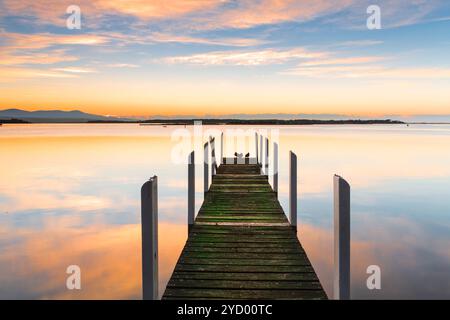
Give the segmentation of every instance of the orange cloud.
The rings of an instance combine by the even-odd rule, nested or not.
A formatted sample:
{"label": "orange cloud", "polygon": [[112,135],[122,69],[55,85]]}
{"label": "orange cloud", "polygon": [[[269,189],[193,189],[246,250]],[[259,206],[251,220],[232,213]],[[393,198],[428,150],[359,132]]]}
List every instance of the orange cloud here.
{"label": "orange cloud", "polygon": [[256,2],[252,0],[244,0],[239,2],[237,7],[230,10],[226,10],[217,14],[213,19],[206,19],[205,24],[200,28],[247,28],[264,24],[272,24],[296,20],[305,21],[327,13],[338,11],[351,4],[353,0],[323,0],[309,1],[287,0],[264,0]]}
{"label": "orange cloud", "polygon": [[[321,0],[309,1],[287,0],[262,0],[256,2],[252,0],[244,0],[237,2],[232,6],[226,6],[227,1],[221,0],[174,0],[170,1],[158,0],[131,0],[125,1],[115,0],[78,0],[77,5],[81,7],[82,14],[93,21],[107,14],[113,13],[134,16],[144,20],[155,19],[168,19],[186,17],[186,21],[183,22],[184,26],[189,25],[199,29],[212,28],[245,28],[263,24],[269,24],[297,20],[308,20],[326,13],[338,11],[351,4],[353,0]],[[68,4],[57,0],[43,0],[38,2],[29,0],[4,0],[4,6],[6,14],[28,13],[38,17],[44,23],[64,24],[67,16],[66,11]]]}
{"label": "orange cloud", "polygon": [[9,32],[2,35],[4,40],[6,49],[9,51],[13,50],[36,49],[42,49],[57,45],[97,45],[107,43],[108,39],[105,37],[92,34],[72,35],[62,35],[46,33],[33,34],[11,33]]}
{"label": "orange cloud", "polygon": [[52,50],[45,52],[21,53],[16,53],[6,52],[0,53],[0,65],[13,66],[11,65],[34,64],[52,64],[62,62],[77,61],[78,57],[72,55],[68,55],[65,50]]}

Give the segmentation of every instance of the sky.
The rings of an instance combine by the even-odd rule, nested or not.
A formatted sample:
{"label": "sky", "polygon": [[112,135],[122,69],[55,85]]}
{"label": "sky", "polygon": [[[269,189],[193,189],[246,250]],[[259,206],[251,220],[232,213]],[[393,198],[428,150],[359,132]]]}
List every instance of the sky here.
{"label": "sky", "polygon": [[[57,109],[76,110],[105,115],[123,116],[256,114],[269,113],[308,114],[385,115],[450,114],[450,2],[446,0],[407,0],[385,1],[348,0],[310,1],[287,0],[71,0],[0,0],[0,109],[17,108],[28,110]],[[374,4],[379,6],[381,14],[381,29],[371,31],[367,26],[367,8]],[[81,29],[68,29],[66,22],[71,15],[66,9],[75,4],[81,9]]]}

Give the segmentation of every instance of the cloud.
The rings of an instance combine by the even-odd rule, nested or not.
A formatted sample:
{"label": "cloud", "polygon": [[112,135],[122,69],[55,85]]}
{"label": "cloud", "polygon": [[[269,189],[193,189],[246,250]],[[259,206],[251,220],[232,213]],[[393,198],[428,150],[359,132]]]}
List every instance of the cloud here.
{"label": "cloud", "polygon": [[45,33],[31,34],[15,33],[9,32],[2,34],[2,36],[4,43],[4,49],[9,51],[14,50],[37,49],[41,49],[59,45],[98,45],[107,43],[109,41],[107,37],[92,34],[72,35],[66,35]]}
{"label": "cloud", "polygon": [[317,52],[311,52],[301,48],[295,48],[297,49],[282,50],[270,49],[247,51],[220,51],[182,56],[169,57],[161,59],[162,62],[170,64],[183,64],[206,65],[224,65],[247,66],[254,66],[285,63],[293,60],[318,58],[323,56],[327,53]]}
{"label": "cloud", "polygon": [[52,70],[65,72],[72,73],[76,73],[74,74],[81,73],[93,73],[97,72],[96,70],[88,68],[70,67],[67,67],[63,68],[56,68]]}
{"label": "cloud", "polygon": [[385,43],[384,42],[380,40],[354,40],[352,41],[347,41],[338,43],[334,46],[345,47],[360,47],[373,46],[381,44]]}
{"label": "cloud", "polygon": [[203,24],[200,28],[248,28],[260,25],[269,24],[274,24],[292,21],[307,21],[326,14],[340,11],[354,2],[351,0],[323,0],[309,1],[287,0],[262,0],[260,1],[246,0],[235,2],[231,9],[221,11],[211,17],[201,19]]}
{"label": "cloud", "polygon": [[231,46],[240,47],[256,46],[259,45],[266,44],[269,42],[260,39],[246,38],[241,38],[237,37],[233,38],[207,38],[188,36],[167,34],[161,33],[153,33],[149,40],[156,42],[169,43],[173,42],[176,43],[204,44],[209,45]]}
{"label": "cloud", "polygon": [[280,73],[284,74],[315,78],[372,78],[395,79],[446,79],[450,78],[450,69],[446,68],[400,68],[379,66],[340,65],[342,66],[329,66],[307,67],[298,67]]}
{"label": "cloud", "polygon": [[328,65],[340,65],[357,64],[361,64],[380,61],[385,59],[384,57],[370,56],[367,56],[363,57],[349,57],[341,58],[327,59],[323,59],[313,60],[301,63],[300,66],[303,67],[317,66]]}
{"label": "cloud", "polygon": [[8,82],[12,80],[22,79],[39,78],[74,78],[78,76],[76,75],[67,73],[59,71],[53,70],[44,70],[35,68],[15,67],[0,67],[0,73],[1,75],[0,82]]}
{"label": "cloud", "polygon": [[0,65],[5,65],[10,66],[14,65],[35,64],[53,64],[61,62],[69,62],[78,60],[78,57],[71,55],[67,54],[65,50],[50,50],[46,52],[26,52],[22,53],[8,52],[7,51],[0,54]]}
{"label": "cloud", "polygon": [[[84,24],[90,27],[97,27],[114,16],[124,16],[137,18],[138,23],[145,22],[156,23],[170,21],[169,27],[180,31],[191,30],[203,30],[237,28],[249,28],[261,25],[270,25],[288,22],[304,22],[338,13],[344,13],[339,18],[331,17],[327,20],[334,24],[350,27],[360,26],[365,28],[366,10],[367,6],[374,3],[370,1],[340,0],[307,0],[303,1],[293,0],[242,0],[238,1],[226,0],[127,0],[78,0],[77,4],[81,9]],[[382,8],[383,27],[395,27],[419,23],[426,20],[427,16],[444,6],[446,2],[439,0],[405,0],[391,1],[383,0],[376,3]],[[30,17],[36,17],[31,23],[59,25],[65,27],[66,9],[70,4],[56,0],[43,0],[39,1],[25,0],[3,0],[3,15]],[[130,24],[137,24],[134,19]]]}
{"label": "cloud", "polygon": [[107,67],[114,68],[135,68],[139,67],[139,65],[126,63],[113,63],[115,64],[110,64],[106,65]]}

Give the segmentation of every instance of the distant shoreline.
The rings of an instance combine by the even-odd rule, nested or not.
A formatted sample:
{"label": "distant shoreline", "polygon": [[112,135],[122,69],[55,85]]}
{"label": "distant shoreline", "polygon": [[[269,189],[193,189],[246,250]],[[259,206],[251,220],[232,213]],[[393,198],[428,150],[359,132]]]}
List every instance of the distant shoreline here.
{"label": "distant shoreline", "polygon": [[[405,124],[404,122],[387,119],[385,120],[323,120],[301,119],[286,120],[272,119],[196,119],[175,119],[169,120],[154,119],[150,120],[136,122],[142,125],[153,125],[157,124],[168,125],[193,125],[195,121],[201,121],[203,125],[325,125],[348,124]],[[95,123],[101,123],[100,121]]]}
{"label": "distant shoreline", "polygon": [[87,120],[83,119],[75,120],[70,120],[66,119],[57,121],[48,119],[0,119],[0,125],[5,124],[136,124],[144,126],[161,125],[167,125],[176,126],[180,125],[189,126],[194,124],[194,122],[201,121],[203,125],[289,125],[349,125],[353,124],[358,125],[365,125],[382,124],[393,125],[402,124],[406,125],[413,124],[435,124],[450,125],[450,122],[407,122],[396,120],[386,119],[378,120],[374,119],[370,120],[357,120],[353,119],[341,120],[328,120],[298,119],[287,120],[279,119],[162,119],[140,120],[133,121],[117,120]]}

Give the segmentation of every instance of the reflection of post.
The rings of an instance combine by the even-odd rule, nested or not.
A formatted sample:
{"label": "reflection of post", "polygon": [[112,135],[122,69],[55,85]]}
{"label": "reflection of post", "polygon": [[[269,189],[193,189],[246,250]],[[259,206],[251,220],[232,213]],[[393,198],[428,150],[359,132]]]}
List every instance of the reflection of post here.
{"label": "reflection of post", "polygon": [[225,163],[223,162],[224,152],[224,134],[225,133],[221,132],[221,155],[220,164],[221,164]]}
{"label": "reflection of post", "polygon": [[275,192],[277,195],[278,197],[278,144],[275,142],[274,141],[273,148],[273,188]]}
{"label": "reflection of post", "polygon": [[258,134],[259,133],[255,132],[255,151],[256,163],[259,164],[258,149]]}
{"label": "reflection of post", "polygon": [[194,151],[192,151],[189,156],[188,167],[188,232],[189,232],[194,222],[195,208],[195,166]]}
{"label": "reflection of post", "polygon": [[290,155],[289,168],[290,173],[289,204],[289,213],[291,226],[296,230],[297,228],[297,158],[296,154],[290,151]]}
{"label": "reflection of post", "polygon": [[142,249],[142,277],[143,299],[146,300],[154,300],[158,299],[158,204],[157,177],[155,176],[141,186],[141,227]]}
{"label": "reflection of post", "polygon": [[204,193],[206,193],[208,191],[209,187],[209,153],[208,148],[209,150],[208,143],[207,141],[204,145]]}
{"label": "reflection of post", "polygon": [[350,299],[350,185],[344,179],[336,175],[334,177],[334,298],[340,300],[346,300]]}

